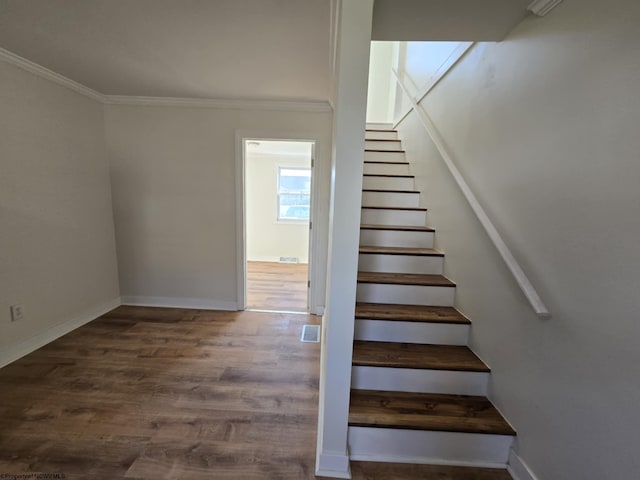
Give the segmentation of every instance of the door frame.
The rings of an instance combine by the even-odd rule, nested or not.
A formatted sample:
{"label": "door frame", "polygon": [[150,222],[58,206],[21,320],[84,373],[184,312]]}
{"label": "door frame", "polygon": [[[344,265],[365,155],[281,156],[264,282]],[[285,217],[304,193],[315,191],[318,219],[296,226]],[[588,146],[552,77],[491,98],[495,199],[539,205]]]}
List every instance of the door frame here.
{"label": "door frame", "polygon": [[306,134],[266,130],[237,130],[236,135],[236,228],[237,264],[236,268],[237,282],[237,310],[246,310],[246,289],[247,279],[246,264],[247,260],[246,247],[247,243],[246,226],[246,181],[245,140],[266,141],[303,141],[312,143],[311,190],[310,226],[308,251],[308,280],[310,284],[307,291],[307,309],[309,313],[320,315],[324,314],[324,302],[319,299],[319,286],[322,279],[318,279],[318,235],[321,231],[316,221],[320,207],[319,202],[320,187],[319,183],[318,156],[318,147],[320,143],[320,136],[312,134]]}

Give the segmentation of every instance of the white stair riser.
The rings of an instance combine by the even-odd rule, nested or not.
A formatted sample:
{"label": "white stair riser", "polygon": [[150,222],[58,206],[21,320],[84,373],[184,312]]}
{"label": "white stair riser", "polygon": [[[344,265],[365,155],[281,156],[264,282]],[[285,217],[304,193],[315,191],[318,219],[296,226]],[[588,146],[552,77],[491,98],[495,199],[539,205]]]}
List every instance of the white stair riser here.
{"label": "white stair riser", "polygon": [[470,433],[448,432],[362,427],[348,427],[348,446],[351,460],[407,463],[423,463],[504,467],[508,459],[509,451],[513,442],[513,436]]}
{"label": "white stair riser", "polygon": [[358,319],[355,322],[355,340],[430,344],[453,345],[467,345],[469,333],[469,324],[455,324],[420,322],[409,322],[390,320]]}
{"label": "white stair riser", "polygon": [[419,207],[419,201],[420,197],[419,193],[380,192],[363,192],[362,197],[362,206],[381,206],[414,208]]}
{"label": "white stair riser", "polygon": [[410,177],[399,177],[369,176],[363,176],[363,189],[375,189],[398,190],[414,190],[415,188],[414,178]]}
{"label": "white stair riser", "polygon": [[453,394],[458,395],[486,395],[489,375],[484,372],[469,372],[438,370],[394,368],[362,366],[353,366],[352,371],[352,380],[351,387],[356,389],[407,392]]}
{"label": "white stair riser", "polygon": [[402,210],[372,209],[362,208],[361,223],[373,225],[383,225],[392,226],[396,225],[409,226],[425,226],[426,222],[426,211]]}
{"label": "white stair riser", "polygon": [[393,131],[366,131],[366,139],[390,140],[397,140],[398,138],[397,132]]}
{"label": "white stair riser", "polygon": [[365,161],[390,162],[406,162],[405,152],[383,152],[365,151]]}
{"label": "white stair riser", "polygon": [[427,274],[442,274],[444,258],[440,256],[391,255],[385,254],[375,254],[361,253],[359,256],[359,262],[358,267],[360,271],[375,272],[404,273]]}
{"label": "white stair riser", "polygon": [[364,173],[367,174],[405,175],[409,174],[409,167],[407,164],[397,163],[384,163],[379,162],[375,163],[364,163]]}
{"label": "white stair riser", "polygon": [[434,232],[412,231],[384,230],[377,230],[363,229],[360,233],[360,245],[402,247],[433,248],[434,242]]}
{"label": "white stair riser", "polygon": [[393,125],[394,124],[390,123],[370,122],[366,122],[366,129],[380,130],[391,130],[393,129]]}
{"label": "white stair riser", "polygon": [[380,150],[393,151],[402,150],[401,142],[396,141],[376,140],[369,140],[369,139],[365,141],[365,150]]}
{"label": "white stair riser", "polygon": [[446,306],[453,306],[455,297],[455,287],[431,286],[409,285],[398,285],[367,283],[359,283],[357,287],[357,293],[356,298],[358,302],[421,305]]}

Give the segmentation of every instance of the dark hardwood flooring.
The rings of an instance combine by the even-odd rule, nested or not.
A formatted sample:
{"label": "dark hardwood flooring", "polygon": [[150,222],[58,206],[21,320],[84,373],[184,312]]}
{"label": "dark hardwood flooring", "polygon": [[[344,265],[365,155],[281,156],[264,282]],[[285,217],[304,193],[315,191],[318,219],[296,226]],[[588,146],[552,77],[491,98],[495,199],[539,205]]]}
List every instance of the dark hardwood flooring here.
{"label": "dark hardwood flooring", "polygon": [[[314,478],[320,345],[298,341],[303,323],[319,324],[319,316],[249,312],[218,312],[197,310],[131,307],[121,307],[0,370],[0,474],[61,473],[68,479],[141,480],[268,479],[301,480]],[[354,462],[352,469],[354,480],[419,479],[448,480],[509,480],[509,476],[502,470]]]}

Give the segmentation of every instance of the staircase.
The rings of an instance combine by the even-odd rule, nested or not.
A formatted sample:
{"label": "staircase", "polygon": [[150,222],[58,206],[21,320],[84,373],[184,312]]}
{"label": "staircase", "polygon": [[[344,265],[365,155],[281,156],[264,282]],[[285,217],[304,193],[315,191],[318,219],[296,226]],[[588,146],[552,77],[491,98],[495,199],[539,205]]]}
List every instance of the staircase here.
{"label": "staircase", "polygon": [[355,460],[505,467],[515,432],[486,397],[490,368],[467,347],[470,321],[454,307],[456,284],[443,275],[444,253],[433,248],[435,230],[426,226],[426,209],[419,206],[419,194],[396,131],[370,128],[366,133],[358,280],[348,441],[351,458]]}

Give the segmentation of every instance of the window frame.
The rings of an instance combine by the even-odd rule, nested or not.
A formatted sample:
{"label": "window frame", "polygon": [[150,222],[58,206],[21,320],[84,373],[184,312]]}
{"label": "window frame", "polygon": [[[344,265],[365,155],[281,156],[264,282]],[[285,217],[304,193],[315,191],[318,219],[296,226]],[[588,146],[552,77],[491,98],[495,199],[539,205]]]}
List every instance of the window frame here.
{"label": "window frame", "polygon": [[[311,194],[312,172],[312,168],[307,166],[277,165],[276,174],[276,223],[308,224],[310,222],[311,212]],[[282,217],[280,213],[281,209],[281,197],[285,195],[295,195],[306,196],[308,199],[309,213],[309,217],[305,219],[300,218]],[[308,192],[281,192],[281,172],[284,170],[299,170],[308,172],[309,186]]]}

